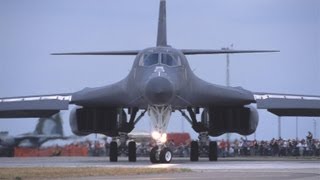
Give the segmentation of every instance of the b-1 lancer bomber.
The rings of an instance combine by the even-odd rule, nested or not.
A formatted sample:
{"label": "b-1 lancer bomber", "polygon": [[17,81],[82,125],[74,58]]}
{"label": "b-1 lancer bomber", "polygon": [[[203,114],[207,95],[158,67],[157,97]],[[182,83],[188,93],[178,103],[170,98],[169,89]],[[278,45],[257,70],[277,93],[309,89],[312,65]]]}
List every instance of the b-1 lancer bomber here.
{"label": "b-1 lancer bomber", "polygon": [[[172,113],[178,111],[191,124],[193,129],[199,134],[199,141],[191,141],[190,161],[199,161],[199,154],[206,150],[210,161],[217,161],[217,143],[209,140],[209,136],[217,136],[227,133],[238,133],[242,135],[249,135],[255,132],[259,121],[257,109],[250,104],[256,104],[258,109],[266,109],[270,112],[279,116],[320,116],[320,96],[312,96],[253,92],[239,87],[231,87],[212,84],[197,77],[190,68],[187,57],[192,55],[213,54],[258,53],[278,52],[263,50],[233,50],[223,49],[219,50],[203,49],[176,49],[168,45],[167,41],[166,20],[166,0],[160,0],[160,7],[156,47],[152,47],[140,50],[90,52],[68,53],[56,53],[52,55],[90,55],[94,56],[117,55],[135,56],[132,68],[127,77],[116,83],[98,88],[86,88],[80,91],[71,93],[22,97],[0,98],[0,118],[48,117],[62,110],[67,110],[70,103],[77,106],[70,113],[70,125],[74,134],[84,136],[93,133],[99,133],[120,139],[122,146],[115,141],[110,143],[110,161],[114,162],[118,160],[118,154],[125,145],[128,150],[128,161],[136,161],[136,144],[133,140],[126,145],[128,134],[132,131],[139,120],[147,113],[152,123],[152,136],[156,143],[150,153],[150,162],[155,163],[170,163],[172,159],[172,153],[166,145],[166,130]],[[201,114],[201,120],[197,119],[197,114]]]}

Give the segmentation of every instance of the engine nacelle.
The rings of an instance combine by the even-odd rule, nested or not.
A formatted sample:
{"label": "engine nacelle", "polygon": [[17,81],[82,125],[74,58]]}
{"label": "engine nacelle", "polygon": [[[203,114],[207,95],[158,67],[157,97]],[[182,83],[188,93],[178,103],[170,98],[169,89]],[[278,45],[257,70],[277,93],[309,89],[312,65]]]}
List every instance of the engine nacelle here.
{"label": "engine nacelle", "polygon": [[123,109],[113,108],[74,108],[70,114],[70,126],[74,134],[80,136],[84,136],[88,135],[92,133],[97,133],[104,134],[108,136],[117,136],[120,128],[122,124],[127,122],[126,114]]}
{"label": "engine nacelle", "polygon": [[258,124],[259,120],[257,109],[251,106],[247,106],[243,107],[214,107],[206,109],[202,112],[201,118],[204,125],[208,130],[210,136],[219,136],[225,133],[238,133],[246,136],[251,134],[255,132]]}

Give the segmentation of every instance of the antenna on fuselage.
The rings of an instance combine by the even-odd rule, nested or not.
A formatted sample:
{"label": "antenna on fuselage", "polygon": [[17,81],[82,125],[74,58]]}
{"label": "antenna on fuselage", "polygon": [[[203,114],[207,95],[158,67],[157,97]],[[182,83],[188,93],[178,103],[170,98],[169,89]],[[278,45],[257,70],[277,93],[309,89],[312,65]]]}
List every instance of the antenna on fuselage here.
{"label": "antenna on fuselage", "polygon": [[167,46],[167,37],[166,20],[166,0],[160,0],[159,18],[158,24],[157,41],[157,46]]}

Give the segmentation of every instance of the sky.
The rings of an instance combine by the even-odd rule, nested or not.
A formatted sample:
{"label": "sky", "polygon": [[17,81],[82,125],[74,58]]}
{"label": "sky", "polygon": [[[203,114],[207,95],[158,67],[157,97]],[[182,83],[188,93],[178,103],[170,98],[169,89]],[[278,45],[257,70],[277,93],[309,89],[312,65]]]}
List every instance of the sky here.
{"label": "sky", "polygon": [[[64,52],[143,49],[155,45],[156,39],[159,0],[70,0],[66,1],[62,0],[31,0],[27,1],[9,0],[1,0],[0,5],[0,97],[62,93],[71,93],[87,87],[97,87],[117,82],[127,75],[132,65],[134,57],[98,56],[93,57],[87,56],[49,56],[53,52]],[[219,49],[223,47],[229,47],[232,43],[234,49],[271,49],[280,50],[280,53],[231,55],[231,86],[239,86],[254,91],[320,95],[320,1],[316,0],[241,0],[168,0],[167,4],[168,38],[168,43],[176,48],[190,48]],[[226,77],[225,68],[225,55],[202,55],[188,57],[190,65],[197,76],[211,83],[224,85]],[[256,139],[268,139],[278,136],[277,117],[261,109],[259,125],[256,134]],[[0,131],[8,131],[13,135],[33,131],[37,119],[2,119],[0,123]],[[317,137],[320,138],[320,118],[298,118],[298,138],[304,138],[309,130],[313,132],[314,119],[317,123]],[[173,132],[185,131],[191,133],[192,137],[197,137],[187,122],[178,114],[174,114],[169,124],[168,131]],[[296,137],[296,117],[284,118],[282,120],[282,137],[287,139]],[[147,116],[135,127],[139,131],[149,131],[149,120]],[[69,111],[63,111],[65,134],[71,134],[68,119]],[[234,133],[231,137],[238,137]]]}

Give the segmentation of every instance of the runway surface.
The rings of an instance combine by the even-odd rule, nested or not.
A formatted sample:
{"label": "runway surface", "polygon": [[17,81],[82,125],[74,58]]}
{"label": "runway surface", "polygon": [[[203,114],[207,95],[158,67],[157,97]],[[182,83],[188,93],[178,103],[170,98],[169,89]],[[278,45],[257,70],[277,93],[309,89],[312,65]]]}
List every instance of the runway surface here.
{"label": "runway surface", "polygon": [[214,177],[218,177],[218,179],[291,179],[320,179],[320,159],[296,159],[292,158],[288,159],[283,158],[279,159],[275,158],[221,158],[216,162],[210,162],[204,158],[197,162],[190,162],[188,158],[176,158],[169,164],[154,164],[150,163],[149,158],[137,158],[137,162],[128,162],[126,158],[119,158],[119,162],[109,162],[108,158],[104,157],[43,157],[41,158],[0,158],[0,168],[27,167],[67,167],[65,168],[80,167],[121,168],[183,168],[192,170],[193,172],[172,174],[150,175],[144,175],[108,177],[94,177],[93,179],[164,179],[192,179],[196,178],[205,179],[211,179]]}

